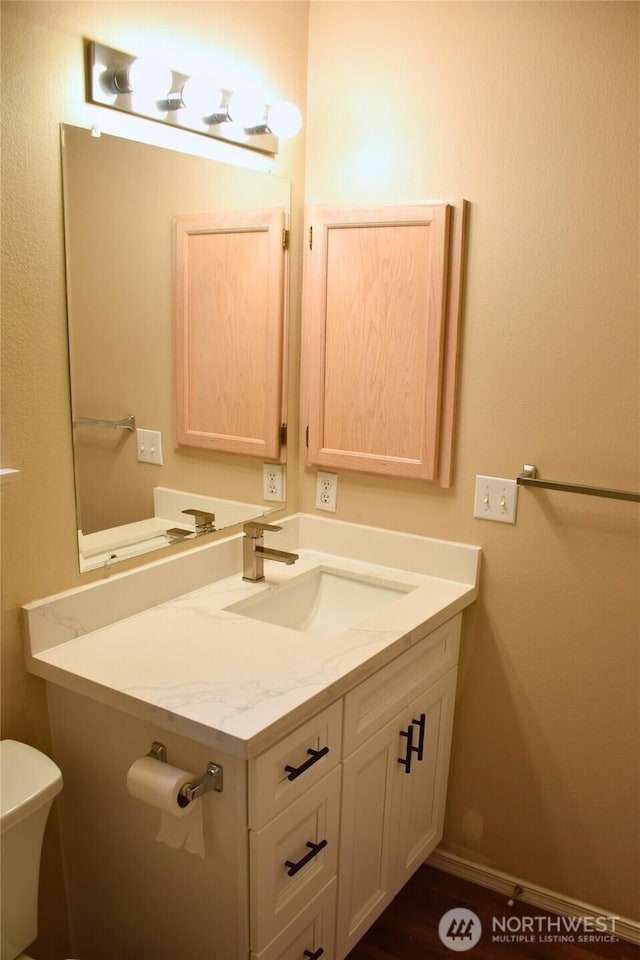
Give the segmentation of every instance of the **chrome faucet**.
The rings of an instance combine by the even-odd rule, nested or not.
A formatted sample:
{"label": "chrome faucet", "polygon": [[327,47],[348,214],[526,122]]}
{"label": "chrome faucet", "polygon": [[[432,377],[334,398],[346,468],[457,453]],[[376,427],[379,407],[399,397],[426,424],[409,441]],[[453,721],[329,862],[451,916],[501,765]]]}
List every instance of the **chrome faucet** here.
{"label": "chrome faucet", "polygon": [[298,559],[299,554],[268,548],[264,546],[263,536],[265,531],[278,531],[283,529],[279,526],[265,523],[258,521],[252,521],[245,523],[243,528],[245,536],[243,542],[243,579],[253,582],[258,582],[264,580],[264,559],[269,559],[291,565]]}
{"label": "chrome faucet", "polygon": [[193,508],[180,511],[186,515],[194,517],[195,523],[195,531],[197,537],[207,533],[215,532],[215,514]]}
{"label": "chrome faucet", "polygon": [[201,536],[216,531],[215,522],[215,514],[195,509],[186,509],[181,511],[183,514],[194,517],[195,529],[187,529],[180,527],[175,527],[167,529],[165,533],[171,544],[184,541],[183,540]]}

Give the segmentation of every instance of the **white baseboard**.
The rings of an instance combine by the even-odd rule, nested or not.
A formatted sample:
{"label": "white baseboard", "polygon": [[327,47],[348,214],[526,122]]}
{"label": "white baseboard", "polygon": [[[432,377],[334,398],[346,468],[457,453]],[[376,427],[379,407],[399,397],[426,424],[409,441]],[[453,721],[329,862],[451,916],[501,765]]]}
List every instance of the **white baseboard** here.
{"label": "white baseboard", "polygon": [[[426,861],[428,865],[478,885],[506,895],[507,899],[513,896],[515,888],[519,887],[517,899],[557,915],[578,917],[583,916],[611,916],[611,912],[582,902],[501,872],[485,865],[461,858],[441,848],[437,848]],[[615,934],[622,939],[640,945],[640,922],[627,918],[618,917],[615,923]]]}

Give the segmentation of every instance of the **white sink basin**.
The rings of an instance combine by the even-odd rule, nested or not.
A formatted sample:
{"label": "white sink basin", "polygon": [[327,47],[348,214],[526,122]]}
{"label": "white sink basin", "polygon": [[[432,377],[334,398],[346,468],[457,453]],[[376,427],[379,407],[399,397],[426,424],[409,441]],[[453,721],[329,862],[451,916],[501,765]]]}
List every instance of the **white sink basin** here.
{"label": "white sink basin", "polygon": [[344,632],[360,622],[370,619],[388,605],[414,589],[416,585],[357,574],[329,567],[319,566],[267,591],[227,606],[225,610],[265,622],[304,632],[331,636]]}

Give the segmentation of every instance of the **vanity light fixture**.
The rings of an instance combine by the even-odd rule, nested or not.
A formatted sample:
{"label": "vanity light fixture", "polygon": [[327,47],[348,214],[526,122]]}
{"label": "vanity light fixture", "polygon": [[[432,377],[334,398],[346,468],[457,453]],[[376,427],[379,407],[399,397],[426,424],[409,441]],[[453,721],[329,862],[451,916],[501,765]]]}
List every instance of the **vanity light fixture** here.
{"label": "vanity light fixture", "polygon": [[303,124],[300,112],[294,104],[282,101],[270,105],[264,103],[258,95],[248,90],[231,91],[214,79],[186,75],[170,69],[156,58],[133,56],[91,41],[87,41],[87,101],[94,103],[267,153],[277,154],[280,140],[294,136]]}

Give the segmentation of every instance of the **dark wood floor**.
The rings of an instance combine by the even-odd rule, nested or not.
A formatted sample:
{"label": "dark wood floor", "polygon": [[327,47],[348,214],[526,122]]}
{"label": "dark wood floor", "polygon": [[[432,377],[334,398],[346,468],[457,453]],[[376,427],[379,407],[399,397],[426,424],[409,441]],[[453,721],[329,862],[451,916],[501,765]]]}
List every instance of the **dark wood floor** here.
{"label": "dark wood floor", "polygon": [[[467,957],[471,960],[575,960],[640,960],[640,947],[619,939],[614,942],[578,942],[582,932],[555,935],[573,936],[574,942],[545,942],[544,938],[552,935],[553,926],[539,933],[534,932],[532,941],[499,942],[493,939],[497,934],[492,931],[493,917],[543,918],[534,922],[534,927],[545,927],[545,918],[555,916],[521,901],[516,901],[512,907],[508,906],[507,897],[427,866],[422,866],[365,936],[349,954],[347,960],[449,960],[456,956]],[[444,914],[455,907],[464,907],[476,913],[482,924],[482,936],[477,944],[464,952],[452,950],[440,941],[437,925]],[[611,933],[588,933],[589,937],[611,936]],[[512,932],[511,937],[525,935]]]}

